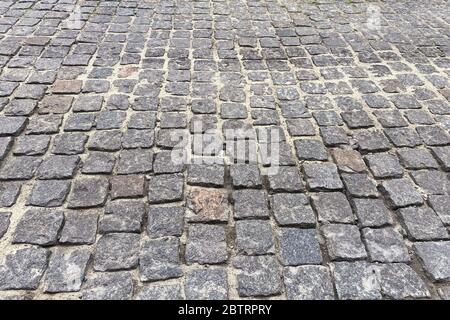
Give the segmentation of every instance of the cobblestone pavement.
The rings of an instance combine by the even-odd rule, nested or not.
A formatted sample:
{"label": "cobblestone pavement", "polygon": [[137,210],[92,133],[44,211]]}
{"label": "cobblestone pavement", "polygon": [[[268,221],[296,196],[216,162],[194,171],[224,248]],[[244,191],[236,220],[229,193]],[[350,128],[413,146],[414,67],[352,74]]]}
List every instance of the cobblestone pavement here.
{"label": "cobblestone pavement", "polygon": [[[310,1],[266,0],[158,1],[134,0],[99,1],[53,0],[1,0],[0,13],[0,297],[44,299],[230,299],[262,297],[277,299],[357,299],[450,298],[450,202],[449,193],[450,147],[450,7],[447,1]],[[171,150],[179,144],[171,139],[172,132],[193,136],[193,122],[201,121],[204,128],[218,128],[225,145],[221,164],[173,164]],[[235,144],[239,141],[225,133],[227,129],[249,128],[248,151],[279,147],[279,173],[270,175],[271,156],[261,151],[257,163],[236,164]],[[264,127],[280,133],[277,140],[262,136]]]}

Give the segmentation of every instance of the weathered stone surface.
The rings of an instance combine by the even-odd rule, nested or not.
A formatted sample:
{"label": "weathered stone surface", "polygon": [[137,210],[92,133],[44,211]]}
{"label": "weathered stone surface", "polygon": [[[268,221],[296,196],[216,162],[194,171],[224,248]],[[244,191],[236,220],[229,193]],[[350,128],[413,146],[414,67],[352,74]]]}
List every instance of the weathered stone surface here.
{"label": "weathered stone surface", "polygon": [[275,252],[275,244],[271,226],[268,221],[252,220],[242,220],[236,222],[236,246],[238,253],[250,255],[261,255]]}
{"label": "weathered stone surface", "polygon": [[42,207],[56,207],[61,206],[66,198],[70,188],[70,182],[62,180],[43,180],[41,181],[37,180],[34,185],[30,196],[27,203],[29,205],[37,206]]}
{"label": "weathered stone surface", "polygon": [[111,199],[126,198],[131,198],[140,197],[144,196],[145,176],[115,176],[110,179],[111,191]]}
{"label": "weathered stone surface", "polygon": [[355,221],[355,218],[353,214],[352,210],[348,201],[344,194],[339,192],[332,192],[328,193],[324,192],[315,194],[312,197],[313,206],[318,214],[319,221],[324,221],[342,223],[350,223]]}
{"label": "weathered stone surface", "polygon": [[109,186],[108,180],[105,178],[82,178],[78,180],[74,180],[72,188],[68,201],[68,208],[86,208],[99,206],[105,203]]}
{"label": "weathered stone surface", "polygon": [[117,200],[109,203],[105,210],[105,215],[100,220],[98,229],[99,233],[123,232],[140,233],[141,231],[142,223],[146,210],[143,202],[139,200]]}
{"label": "weathered stone surface", "polygon": [[33,247],[28,248],[18,249],[17,250],[6,253],[0,264],[0,289],[3,290],[15,289],[34,290],[38,287],[39,282],[47,267],[48,261],[49,251],[45,249]]}
{"label": "weathered stone surface", "polygon": [[281,292],[282,284],[280,268],[274,256],[236,256],[233,261],[233,266],[237,271],[238,292],[240,297],[264,296],[268,296],[277,294]]}
{"label": "weathered stone surface", "polygon": [[360,236],[360,233],[357,227],[353,225],[335,224],[328,224],[321,227],[321,230],[325,237],[329,255],[332,260],[337,260],[341,259],[352,260],[364,258],[367,256],[365,248]]}
{"label": "weathered stone surface", "polygon": [[186,276],[185,291],[186,295],[186,299],[193,300],[224,300],[228,299],[228,283],[226,270],[221,268],[222,269],[196,269],[190,272]]}
{"label": "weathered stone surface", "polygon": [[279,194],[274,194],[271,198],[271,207],[276,221],[279,225],[284,226],[292,225],[307,226],[311,226],[315,225],[316,219],[315,215],[312,209],[308,199],[304,194],[281,193]]}
{"label": "weathered stone surface", "polygon": [[166,285],[149,285],[142,288],[137,294],[135,298],[137,300],[183,300],[183,296],[182,292],[183,290],[181,285],[177,284],[170,284]]}
{"label": "weathered stone surface", "polygon": [[169,236],[181,236],[183,231],[185,212],[185,207],[164,207],[152,206],[149,208],[148,219],[148,224],[147,231],[150,238],[155,238]]}
{"label": "weathered stone surface", "polygon": [[385,194],[391,206],[395,208],[403,207],[413,205],[419,205],[423,203],[422,195],[416,190],[411,182],[405,179],[395,179],[393,180],[389,180],[382,183],[381,189]]}
{"label": "weathered stone surface", "polygon": [[267,217],[269,216],[269,213],[266,193],[262,190],[253,190],[248,189],[244,190],[238,190],[233,192],[234,210],[234,214],[235,218]]}
{"label": "weathered stone surface", "polygon": [[0,212],[0,239],[2,238],[7,231],[10,223],[11,212]]}
{"label": "weathered stone surface", "polygon": [[447,231],[445,227],[442,222],[437,215],[432,209],[428,208],[422,208],[412,207],[410,208],[404,208],[399,210],[399,214],[404,224],[409,236],[414,240],[426,240],[447,239],[449,236]]}
{"label": "weathered stone surface", "polygon": [[181,277],[183,273],[180,266],[179,239],[172,237],[167,237],[165,238],[145,241],[142,245],[139,256],[139,268],[141,281],[153,281]]}
{"label": "weathered stone surface", "polygon": [[230,210],[228,202],[228,195],[226,190],[191,187],[187,192],[186,198],[187,214],[187,219],[190,221],[228,221]]}
{"label": "weathered stone surface", "polygon": [[112,272],[110,273],[94,273],[87,277],[86,282],[82,291],[82,300],[127,300],[131,299],[133,292],[133,282],[131,274],[128,272]]}
{"label": "weathered stone surface", "polygon": [[430,297],[430,293],[425,283],[422,279],[412,268],[405,264],[401,263],[396,263],[394,264],[386,264],[378,268],[377,272],[379,281],[383,295],[393,299],[414,299]]}
{"label": "weathered stone surface", "polygon": [[188,184],[209,187],[207,186],[216,187],[222,187],[224,184],[224,165],[190,165],[188,171],[187,180]]}
{"label": "weathered stone surface", "polygon": [[94,270],[99,271],[110,271],[127,269],[131,269],[137,266],[139,258],[139,242],[140,236],[136,234],[126,233],[111,233],[102,236],[98,241],[94,257]]}
{"label": "weathered stone surface", "polygon": [[320,264],[322,261],[322,256],[318,240],[318,236],[315,229],[282,228],[279,233],[278,237],[278,241],[280,253],[280,259],[283,265],[293,265],[291,266],[306,264]]}
{"label": "weathered stone surface", "polygon": [[288,267],[284,268],[283,276],[286,289],[286,295],[289,300],[329,300],[334,299],[334,290],[330,274],[327,268],[322,266],[300,266],[298,267]]}
{"label": "weathered stone surface", "polygon": [[59,242],[66,244],[91,244],[95,242],[97,229],[98,214],[95,212],[79,212],[73,211],[65,213],[65,222],[60,234]]}
{"label": "weathered stone surface", "polygon": [[381,288],[376,274],[376,270],[375,266],[363,261],[359,262],[337,262],[332,264],[331,268],[336,287],[336,289],[339,299],[350,300],[368,300],[381,299],[382,297],[380,292]]}
{"label": "weathered stone surface", "polygon": [[366,245],[367,250],[370,260],[374,262],[409,262],[410,260],[408,250],[400,233],[393,228],[389,227],[388,228],[376,229],[364,228],[362,231],[362,235]]}
{"label": "weathered stone surface", "polygon": [[182,199],[183,195],[184,188],[183,181],[183,175],[179,174],[168,174],[164,175],[151,176],[148,181],[148,194],[149,202],[154,204],[159,203],[178,201]]}
{"label": "weathered stone surface", "polygon": [[332,149],[332,155],[340,171],[350,173],[358,173],[363,172],[367,170],[367,168],[359,152],[355,150],[349,149],[339,149],[335,148],[337,149]]}
{"label": "weathered stone surface", "polygon": [[414,248],[425,270],[431,277],[435,281],[448,281],[450,278],[450,242],[446,241],[441,242],[417,242],[414,244]]}
{"label": "weathered stone surface", "polygon": [[11,158],[5,162],[3,166],[0,170],[0,180],[28,180],[32,178],[37,168],[41,162],[41,160],[39,157],[31,156],[23,156],[19,157],[15,157]]}
{"label": "weathered stone surface", "polygon": [[42,162],[38,169],[36,173],[37,178],[45,180],[50,179],[64,179],[73,177],[80,159],[79,156],[74,155],[70,156],[60,155],[51,155]]}
{"label": "weathered stone surface", "polygon": [[261,177],[259,169],[257,165],[237,164],[233,164],[230,169],[230,173],[232,180],[233,186],[236,188],[257,188],[261,187],[262,183]]}
{"label": "weathered stone surface", "polygon": [[73,250],[65,252],[61,250],[54,251],[51,256],[49,262],[48,269],[43,280],[44,284],[44,292],[71,292],[80,290],[85,274],[87,264],[91,255],[90,251],[86,249],[81,249],[79,250]]}
{"label": "weathered stone surface", "polygon": [[378,227],[393,224],[393,219],[391,214],[381,199],[354,199],[353,201],[356,215],[361,226],[366,227]]}
{"label": "weathered stone surface", "polygon": [[314,190],[340,190],[343,186],[342,182],[339,177],[336,165],[332,163],[305,163],[304,166],[304,171],[306,179],[309,189]]}
{"label": "weathered stone surface", "polygon": [[226,240],[225,227],[216,225],[198,224],[193,224],[188,226],[188,238],[187,240],[185,258],[187,263],[212,264],[224,263],[228,258]]}
{"label": "weathered stone surface", "polygon": [[22,243],[42,245],[51,245],[56,243],[59,232],[63,224],[64,216],[62,211],[47,209],[39,209],[30,209],[24,213],[24,214],[17,225],[13,237],[13,243]]}
{"label": "weathered stone surface", "polygon": [[276,172],[269,174],[267,178],[269,183],[269,190],[272,192],[300,192],[305,190],[298,168],[294,166],[293,167],[287,166],[280,166]]}
{"label": "weathered stone surface", "polygon": [[433,195],[428,198],[429,203],[432,208],[438,215],[441,220],[445,225],[449,225],[450,223],[450,199],[448,196],[444,195]]}

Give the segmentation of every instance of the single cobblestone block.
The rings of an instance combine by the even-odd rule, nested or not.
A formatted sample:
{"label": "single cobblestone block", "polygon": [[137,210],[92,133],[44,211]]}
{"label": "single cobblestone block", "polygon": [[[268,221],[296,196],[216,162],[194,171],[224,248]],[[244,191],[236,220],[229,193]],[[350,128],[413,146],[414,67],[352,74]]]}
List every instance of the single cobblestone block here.
{"label": "single cobblestone block", "polygon": [[184,171],[185,165],[182,163],[177,163],[173,161],[172,160],[172,152],[170,151],[162,151],[157,153],[156,152],[155,158],[153,164],[153,170],[155,174],[168,173],[179,173],[183,171]]}
{"label": "single cobblestone block", "polygon": [[96,128],[97,130],[101,130],[120,129],[123,123],[126,119],[127,113],[123,111],[106,110],[108,111],[103,111],[99,113],[96,117]]}
{"label": "single cobblestone block", "polygon": [[86,282],[82,291],[82,300],[130,300],[133,293],[133,280],[130,272],[111,272],[109,273],[93,273],[87,277]]}
{"label": "single cobblestone block", "polygon": [[446,195],[431,195],[428,199],[429,204],[438,215],[442,222],[446,225],[450,225],[450,197]]}
{"label": "single cobblestone block", "polygon": [[348,300],[368,300],[381,299],[382,297],[380,293],[381,288],[377,278],[375,266],[364,261],[358,262],[336,262],[331,265],[332,274],[335,281],[336,289],[339,299]]}
{"label": "single cobblestone block", "polygon": [[141,281],[151,281],[182,277],[183,274],[180,263],[179,250],[179,242],[178,238],[170,237],[165,238],[145,241],[142,245],[140,253],[140,257],[139,268]]}
{"label": "single cobblestone block", "polygon": [[435,281],[442,281],[447,282],[450,278],[450,241],[444,241],[442,242],[417,242],[414,244],[414,248],[425,270],[431,277]]}
{"label": "single cobblestone block", "polygon": [[283,272],[287,298],[290,300],[334,300],[334,290],[330,274],[327,268],[323,266],[299,266],[297,267],[286,267]]}
{"label": "single cobblestone block", "polygon": [[90,113],[85,114],[85,113],[76,114],[78,113],[69,115],[65,123],[64,130],[64,131],[68,132],[77,131],[89,131],[93,128],[95,119],[95,115]]}
{"label": "single cobblestone block", "polygon": [[324,144],[328,147],[332,147],[340,145],[344,145],[348,144],[349,140],[349,139],[344,129],[340,127],[321,127],[320,130],[320,134],[323,140]]}
{"label": "single cobblestone block", "polygon": [[196,269],[186,274],[185,291],[187,300],[224,300],[228,299],[228,283],[226,270],[222,268],[218,269]]}
{"label": "single cobblestone block", "polygon": [[418,133],[423,141],[427,146],[438,146],[443,145],[450,144],[450,135],[443,129],[437,126],[420,126],[416,128],[416,129]]}
{"label": "single cobblestone block", "polygon": [[271,201],[271,205],[274,215],[275,219],[278,224],[282,226],[293,225],[297,225],[306,227],[310,226],[314,226],[316,222],[316,218],[308,199],[304,194],[280,193],[282,194],[273,194]]}
{"label": "single cobblestone block", "polygon": [[149,150],[143,151],[145,150],[138,149],[134,150],[121,150],[117,168],[117,174],[130,174],[147,173],[152,171],[153,167],[153,152]]}
{"label": "single cobblestone block", "polygon": [[233,261],[233,267],[237,269],[237,273],[238,293],[240,297],[246,297],[269,296],[279,294],[282,289],[282,284],[280,268],[279,264],[274,256],[236,256]]}
{"label": "single cobblestone block", "polygon": [[376,130],[365,130],[358,133],[354,136],[358,143],[359,147],[361,151],[370,152],[377,152],[386,151],[390,149],[391,145],[386,137],[382,131]]}
{"label": "single cobblestone block", "polygon": [[84,212],[73,211],[65,213],[65,221],[64,226],[61,231],[59,242],[65,244],[91,244],[95,242],[97,229],[98,214],[95,212]]}
{"label": "single cobblestone block", "polygon": [[108,179],[101,177],[97,178],[82,178],[78,180],[74,180],[72,190],[68,202],[68,208],[86,208],[100,206],[104,204],[106,200],[109,187]]}
{"label": "single cobblestone block", "polygon": [[445,173],[439,171],[433,170],[422,170],[416,171],[411,173],[412,178],[417,185],[429,195],[433,194],[434,195],[442,195],[450,193],[450,183],[448,177]]}
{"label": "single cobblestone block", "polygon": [[53,144],[52,153],[57,154],[65,155],[69,155],[80,154],[84,152],[84,147],[88,139],[87,135],[83,133],[64,133],[55,137]]}
{"label": "single cobblestone block", "polygon": [[50,113],[57,114],[63,114],[67,113],[70,109],[73,101],[73,97],[69,96],[55,95],[46,96],[41,100],[38,111],[41,114],[46,114]]}
{"label": "single cobblestone block", "polygon": [[128,269],[132,269],[138,265],[139,255],[139,243],[140,235],[128,233],[111,233],[102,236],[98,241],[97,244],[94,257],[94,270],[99,271],[110,271]]}
{"label": "single cobblestone block", "polygon": [[147,231],[150,238],[155,238],[169,236],[181,236],[183,231],[185,211],[185,207],[161,207],[151,206],[149,210],[148,217],[148,224]]}
{"label": "single cobblestone block", "polygon": [[367,254],[362,241],[361,240],[359,229],[355,225],[333,224],[329,224],[321,227],[321,231],[322,231],[326,240],[328,250],[331,260],[337,260],[341,259],[352,260],[366,258]]}
{"label": "single cobblestone block", "polygon": [[338,167],[339,171],[349,173],[357,173],[366,172],[367,168],[359,152],[355,150],[351,149],[340,149],[336,148],[332,150],[332,155],[335,162]]}
{"label": "single cobblestone block", "polygon": [[51,89],[51,92],[55,94],[76,94],[81,92],[81,88],[83,83],[81,80],[57,80],[53,85]]}
{"label": "single cobblestone block", "polygon": [[145,176],[130,176],[115,176],[110,179],[111,191],[111,199],[126,198],[132,198],[145,196],[144,195]]}
{"label": "single cobblestone block", "polygon": [[381,189],[385,194],[390,204],[393,208],[397,208],[404,207],[412,205],[419,205],[423,203],[423,200],[421,195],[414,187],[411,182],[405,179],[396,179],[383,182],[381,186]]}
{"label": "single cobblestone block", "polygon": [[400,160],[403,165],[406,169],[438,169],[439,165],[428,150],[415,148],[416,149],[405,148],[397,150]]}
{"label": "single cobblestone block", "polygon": [[211,186],[212,187],[222,187],[224,184],[224,165],[199,165],[193,164],[189,166],[187,178],[187,183],[191,185],[203,186],[207,187]]}
{"label": "single cobblestone block", "polygon": [[259,169],[257,165],[245,164],[233,164],[230,169],[230,173],[232,180],[233,186],[236,188],[259,188],[262,186],[262,182],[260,173]]}
{"label": "single cobblestone block", "polygon": [[82,173],[87,174],[108,174],[112,173],[116,161],[114,155],[106,152],[89,152],[89,153],[83,165],[82,169]]}
{"label": "single cobblestone block", "polygon": [[50,136],[44,135],[37,135],[35,136],[22,136],[17,138],[15,147],[13,151],[15,155],[29,156],[42,155],[46,152],[49,146],[50,140]]}
{"label": "single cobblestone block", "polygon": [[42,245],[42,246],[55,244],[57,240],[58,234],[63,224],[64,216],[62,211],[57,211],[49,209],[30,209],[26,211],[18,223],[13,236],[13,243],[22,243]]}
{"label": "single cobblestone block", "polygon": [[332,163],[305,163],[303,166],[306,179],[308,186],[310,190],[339,190],[343,188],[343,185],[338,173],[336,165]]}
{"label": "single cobblestone block", "polygon": [[183,191],[184,187],[183,183],[184,177],[182,174],[166,174],[164,175],[151,176],[148,181],[148,194],[149,202],[154,204],[159,203],[170,202],[182,200],[183,196]]}
{"label": "single cobblestone block", "polygon": [[135,298],[137,300],[145,300],[149,301],[154,300],[183,300],[183,296],[182,292],[183,290],[181,285],[177,284],[169,284],[167,285],[152,285],[144,286],[137,294]]}
{"label": "single cobblestone block", "polygon": [[0,207],[10,207],[15,204],[20,193],[21,188],[21,184],[17,182],[0,182]]}
{"label": "single cobblestone block", "polygon": [[324,192],[315,194],[312,197],[313,206],[318,214],[319,221],[323,222],[325,221],[333,223],[351,223],[356,221],[349,203],[346,197],[343,193],[337,192]]}
{"label": "single cobblestone block", "polygon": [[27,202],[27,205],[32,205],[40,207],[57,207],[62,205],[68,194],[71,185],[70,181],[58,180],[44,180],[40,181],[36,181]]}
{"label": "single cobblestone block", "polygon": [[30,156],[24,156],[20,157],[14,157],[9,159],[5,161],[3,166],[0,170],[0,180],[30,180],[33,176],[37,168],[40,164],[42,160],[38,157]]}
{"label": "single cobblestone block", "polygon": [[196,224],[188,226],[188,236],[185,256],[187,263],[192,264],[192,263],[207,264],[216,264],[225,262],[228,258],[226,239],[225,227],[216,225]]}
{"label": "single cobblestone block", "polygon": [[4,116],[0,117],[0,137],[7,136],[13,136],[17,135],[23,131],[28,122],[26,117],[7,117]]}
{"label": "single cobblestone block", "polygon": [[448,233],[445,227],[442,222],[437,215],[432,209],[428,208],[422,208],[412,207],[410,208],[404,208],[399,210],[399,214],[403,222],[410,237],[414,240],[429,240],[448,239],[449,237]]}
{"label": "single cobblestone block", "polygon": [[284,166],[279,166],[276,173],[272,173],[268,175],[269,187],[270,192],[300,192],[305,190],[301,178],[299,171],[294,165],[294,167]]}
{"label": "single cobblestone block", "polygon": [[295,145],[297,156],[299,160],[306,160],[315,161],[313,160],[322,161],[326,161],[328,158],[328,154],[326,148],[321,141],[317,140],[312,140],[305,139],[301,140],[295,140]]}
{"label": "single cobblestone block", "polygon": [[385,133],[391,142],[397,147],[415,147],[422,144],[421,140],[418,134],[413,129],[409,128],[394,128],[392,129],[385,129]]}
{"label": "single cobblestone block", "polygon": [[280,251],[280,259],[282,264],[286,266],[289,265],[293,266],[307,264],[318,264],[322,263],[322,256],[315,228],[314,229],[282,228],[278,236],[278,240]]}
{"label": "single cobblestone block", "polygon": [[220,221],[224,222],[228,221],[230,210],[228,203],[228,195],[226,190],[191,187],[187,193],[186,205],[188,209],[187,214],[187,219],[190,221]]}
{"label": "single cobblestone block", "polygon": [[8,252],[4,257],[0,263],[0,290],[9,290],[13,289],[24,290],[33,290],[37,289],[39,282],[47,267],[48,263],[49,251],[42,248],[30,247]]}
{"label": "single cobblestone block", "polygon": [[445,146],[447,147],[435,147],[431,149],[434,155],[439,163],[443,168],[446,171],[450,171],[450,146]]}
{"label": "single cobblestone block", "polygon": [[392,227],[386,227],[388,228],[376,229],[364,228],[362,232],[370,260],[374,262],[409,262],[410,260],[408,250],[400,233]]}
{"label": "single cobblestone block", "polygon": [[42,162],[37,171],[36,175],[38,179],[46,180],[51,179],[64,179],[73,177],[78,164],[80,159],[79,156],[51,155],[46,159]]}
{"label": "single cobblestone block", "polygon": [[403,169],[398,160],[397,157],[388,153],[376,153],[378,154],[373,154],[365,156],[367,163],[375,178],[395,178],[402,177],[403,173]]}
{"label": "single cobblestone block", "polygon": [[234,210],[234,214],[235,218],[239,219],[248,218],[256,218],[269,217],[269,213],[266,194],[264,190],[256,190],[247,189],[243,190],[238,190],[233,192]]}
{"label": "single cobblestone block", "polygon": [[99,220],[99,233],[123,232],[140,233],[143,219],[146,212],[145,206],[143,202],[139,200],[117,200],[109,203],[105,210],[105,215]]}
{"label": "single cobblestone block", "polygon": [[76,112],[91,112],[100,111],[102,107],[103,101],[103,96],[79,95],[73,104],[73,111]]}
{"label": "single cobblestone block", "polygon": [[44,284],[44,292],[56,293],[57,292],[72,292],[79,291],[85,276],[86,267],[91,255],[90,251],[86,249],[74,250],[65,252],[61,248],[53,252],[50,258],[48,269],[43,280]]}
{"label": "single cobblestone block", "polygon": [[393,299],[409,299],[428,298],[430,297],[430,293],[426,285],[420,276],[408,265],[401,263],[396,263],[394,264],[386,264],[379,267],[377,271],[382,293],[386,296]]}
{"label": "single cobblestone block", "polygon": [[389,211],[386,207],[381,199],[354,199],[353,201],[356,215],[358,220],[362,227],[379,227],[393,224],[393,220],[391,215]]}
{"label": "single cobblestone block", "polygon": [[255,255],[259,255],[271,253],[274,253],[275,248],[274,245],[274,240],[272,232],[272,228],[268,221],[252,220],[242,220],[236,222],[236,247],[239,254]]}
{"label": "single cobblestone block", "polygon": [[87,146],[89,150],[114,152],[120,150],[122,146],[121,140],[122,138],[122,132],[118,130],[110,130],[106,131],[98,131],[94,132],[92,136],[89,139]]}
{"label": "single cobblestone block", "polygon": [[369,177],[369,175],[364,173],[358,174],[350,174],[342,173],[341,177],[348,192],[351,196],[356,197],[364,198],[373,197],[377,197],[379,194],[377,190],[377,183]]}

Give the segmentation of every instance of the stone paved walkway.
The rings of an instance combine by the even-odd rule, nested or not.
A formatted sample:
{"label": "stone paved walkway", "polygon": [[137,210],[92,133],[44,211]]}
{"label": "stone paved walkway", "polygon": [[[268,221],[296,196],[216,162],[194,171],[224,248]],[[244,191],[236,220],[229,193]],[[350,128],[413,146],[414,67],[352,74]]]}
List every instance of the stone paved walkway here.
{"label": "stone paved walkway", "polygon": [[[284,299],[361,299],[450,298],[450,181],[450,7],[447,1],[367,1],[219,0],[204,1],[90,0],[1,0],[0,13],[0,297],[46,299],[234,299],[250,297]],[[173,151],[180,146],[172,133],[194,136],[194,122],[201,122],[204,129],[218,129],[221,151],[213,154],[218,163],[173,163]],[[234,146],[245,137],[230,137],[225,129],[250,129],[245,144],[249,155],[257,147],[258,159],[242,164]],[[274,159],[263,150],[279,150],[279,170],[273,175]],[[195,156],[210,155],[204,150],[191,150]],[[274,129],[267,138],[263,133],[265,128]]]}

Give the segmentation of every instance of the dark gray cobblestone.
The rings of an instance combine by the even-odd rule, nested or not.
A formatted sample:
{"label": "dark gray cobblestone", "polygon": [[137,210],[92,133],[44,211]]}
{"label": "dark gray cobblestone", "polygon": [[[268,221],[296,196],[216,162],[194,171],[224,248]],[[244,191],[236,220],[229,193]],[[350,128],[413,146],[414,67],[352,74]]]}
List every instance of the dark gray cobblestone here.
{"label": "dark gray cobblestone", "polygon": [[[449,299],[450,275],[450,21],[447,1],[396,1],[188,0],[158,1],[9,0],[0,2],[0,298],[29,299],[231,299],[268,297],[278,299]],[[198,132],[204,133],[200,145],[213,148],[197,148]]]}

